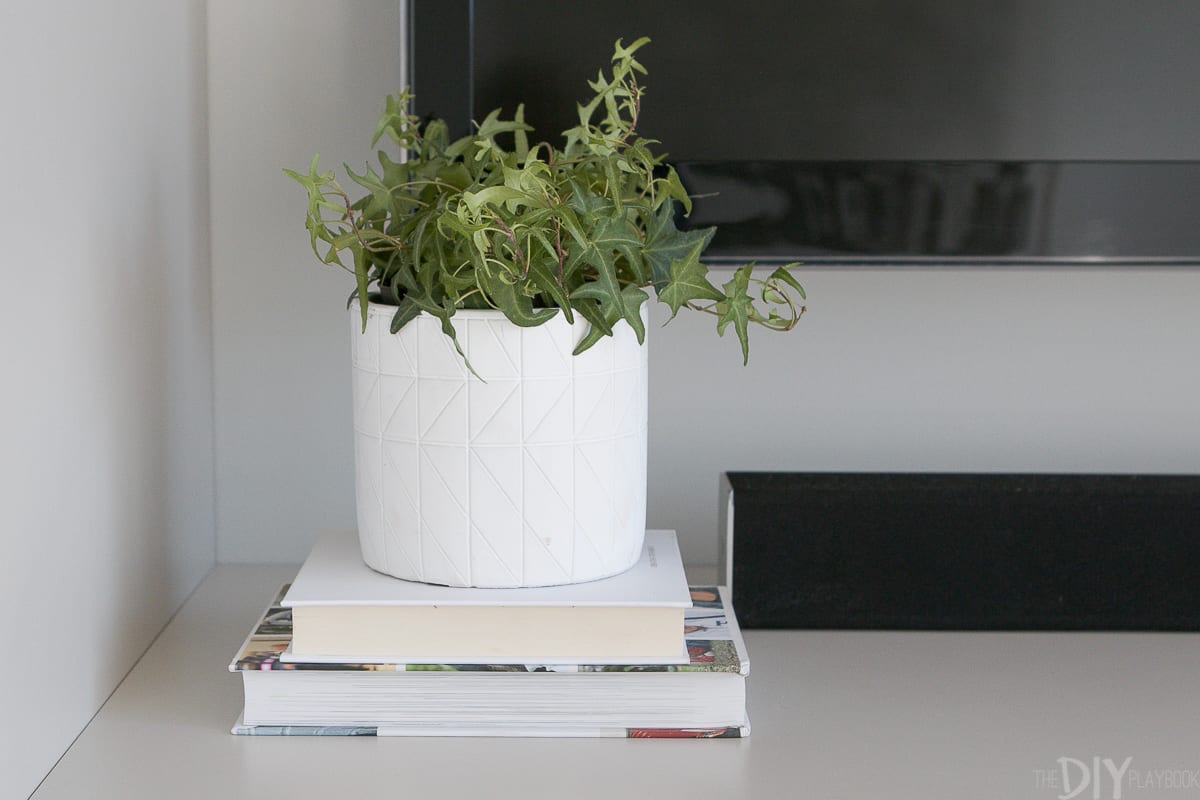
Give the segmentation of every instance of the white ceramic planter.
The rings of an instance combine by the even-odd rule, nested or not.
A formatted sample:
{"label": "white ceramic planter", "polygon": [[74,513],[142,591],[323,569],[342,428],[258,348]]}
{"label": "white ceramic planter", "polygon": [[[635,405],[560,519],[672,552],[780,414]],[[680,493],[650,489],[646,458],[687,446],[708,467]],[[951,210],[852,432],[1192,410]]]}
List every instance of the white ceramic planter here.
{"label": "white ceramic planter", "polygon": [[482,380],[470,374],[435,318],[422,314],[393,335],[388,331],[394,307],[371,305],[366,333],[361,332],[360,309],[352,307],[355,448],[358,524],[364,560],[373,569],[399,578],[458,586],[499,587],[538,586],[581,582],[612,576],[632,566],[640,555],[645,528],[647,397],[647,355],[626,322],[579,357],[570,355],[588,325],[580,319],[572,326],[560,315],[543,326],[520,329],[495,311],[459,311],[453,318],[459,339]]}

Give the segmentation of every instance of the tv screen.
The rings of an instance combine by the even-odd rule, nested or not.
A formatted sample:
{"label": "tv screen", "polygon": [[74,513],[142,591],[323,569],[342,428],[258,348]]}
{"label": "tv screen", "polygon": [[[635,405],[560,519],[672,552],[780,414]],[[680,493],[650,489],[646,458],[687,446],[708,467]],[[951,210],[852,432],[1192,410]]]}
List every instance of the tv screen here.
{"label": "tv screen", "polygon": [[490,110],[526,104],[526,119],[551,141],[574,122],[574,103],[588,94],[586,81],[607,64],[615,39],[652,38],[638,57],[650,71],[640,130],[662,142],[691,192],[701,196],[687,225],[720,225],[709,254],[716,260],[892,261],[1190,263],[1200,251],[1193,210],[1200,207],[1200,164],[1194,162],[1200,140],[1200,61],[1188,33],[1200,27],[1200,4],[1146,4],[1132,0],[963,3],[952,0],[733,3],[710,0],[653,3],[618,0],[591,3],[409,0],[409,56],[418,112],[444,117],[461,133]]}

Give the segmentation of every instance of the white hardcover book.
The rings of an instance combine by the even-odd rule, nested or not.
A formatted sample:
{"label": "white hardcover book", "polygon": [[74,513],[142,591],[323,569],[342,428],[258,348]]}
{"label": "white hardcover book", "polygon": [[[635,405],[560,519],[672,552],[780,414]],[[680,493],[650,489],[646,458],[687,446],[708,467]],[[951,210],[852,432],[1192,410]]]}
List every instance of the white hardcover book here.
{"label": "white hardcover book", "polygon": [[681,631],[687,643],[688,664],[652,665],[437,664],[285,663],[279,657],[292,639],[292,610],[279,606],[287,587],[278,592],[229,666],[242,675],[245,693],[244,717],[233,732],[246,735],[508,736],[608,736],[718,738],[749,735],[745,719],[745,684],[750,665],[729,597],[721,586],[692,586],[693,607],[686,610]]}
{"label": "white hardcover book", "polygon": [[688,662],[687,650],[679,634],[685,610],[692,604],[674,531],[647,531],[641,560],[629,570],[611,578],[580,584],[522,589],[483,589],[450,587],[405,581],[375,572],[363,563],[354,531],[330,532],[318,541],[284,599],[283,606],[291,608],[294,627],[291,648],[282,661],[318,663],[420,663],[667,664]]}

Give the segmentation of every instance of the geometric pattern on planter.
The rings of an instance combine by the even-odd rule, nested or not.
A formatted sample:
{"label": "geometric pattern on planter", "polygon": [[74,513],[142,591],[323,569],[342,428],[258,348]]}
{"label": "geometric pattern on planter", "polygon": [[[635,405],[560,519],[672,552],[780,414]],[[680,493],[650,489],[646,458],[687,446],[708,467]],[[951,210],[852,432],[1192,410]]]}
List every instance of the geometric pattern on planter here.
{"label": "geometric pattern on planter", "polygon": [[645,526],[646,488],[647,354],[625,322],[579,357],[571,354],[587,323],[567,324],[561,314],[543,326],[519,328],[494,311],[458,311],[453,319],[460,340],[480,378],[470,374],[436,319],[421,314],[393,336],[388,329],[394,308],[371,305],[365,334],[356,308],[351,309],[357,502],[360,542],[365,562],[375,570],[401,578],[459,586],[511,587],[561,584],[600,579],[628,569],[640,555]]}

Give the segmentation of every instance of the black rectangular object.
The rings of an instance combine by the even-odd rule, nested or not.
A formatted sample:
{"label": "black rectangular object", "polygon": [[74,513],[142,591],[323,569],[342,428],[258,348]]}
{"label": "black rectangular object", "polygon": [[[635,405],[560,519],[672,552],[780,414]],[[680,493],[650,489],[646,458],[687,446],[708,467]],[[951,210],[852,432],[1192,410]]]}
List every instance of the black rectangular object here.
{"label": "black rectangular object", "polygon": [[723,509],[729,507],[727,570],[740,623],[749,628],[916,629],[929,630],[1200,630],[1200,476],[1156,475],[855,473],[770,473],[736,472],[725,475]]}
{"label": "black rectangular object", "polygon": [[[591,95],[585,81],[608,65],[614,41],[648,35],[653,44],[637,54],[649,70],[647,102],[639,114],[639,133],[660,141],[696,202],[694,212],[678,224],[719,227],[704,259],[713,265],[802,261],[808,264],[1081,265],[1195,265],[1200,259],[1200,231],[1191,214],[1200,196],[1200,115],[1190,113],[1200,99],[1189,35],[1200,20],[1200,4],[1178,4],[1149,15],[1133,0],[1103,3],[1103,11],[1081,15],[1074,0],[1021,5],[928,0],[906,3],[796,3],[792,0],[762,0],[745,8],[720,0],[608,0],[603,3],[562,3],[555,0],[408,0],[408,71],[417,115],[443,117],[456,137],[498,107],[510,116],[521,102],[537,139],[561,143],[561,131],[577,123],[576,104]],[[1071,87],[1083,75],[1106,92]],[[556,25],[572,35],[545,36]]]}

